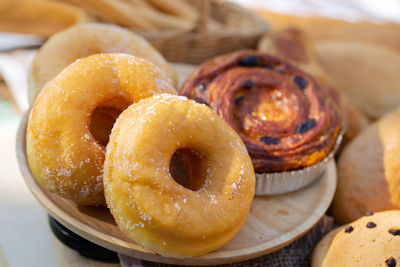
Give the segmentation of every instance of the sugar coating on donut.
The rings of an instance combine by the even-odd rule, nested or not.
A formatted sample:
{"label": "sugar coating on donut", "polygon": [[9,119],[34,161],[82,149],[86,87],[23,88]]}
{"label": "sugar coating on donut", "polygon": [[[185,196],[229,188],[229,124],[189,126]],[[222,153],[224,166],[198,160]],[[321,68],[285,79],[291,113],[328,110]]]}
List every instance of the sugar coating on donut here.
{"label": "sugar coating on donut", "polygon": [[[181,96],[177,96],[171,99],[170,95],[163,94],[153,98],[158,98],[160,102],[166,103],[166,104],[170,105],[180,99],[181,100],[188,101],[195,105],[203,105],[191,100],[186,99],[188,98]],[[207,192],[207,193],[211,200],[210,203],[212,204],[216,204],[219,202],[215,198],[214,194]],[[154,109],[154,106],[150,106],[146,109],[149,114],[157,114]],[[212,183],[212,181],[207,175],[207,179],[205,181],[205,185],[208,185]],[[243,181],[239,175],[238,182],[239,187]],[[244,174],[244,169],[243,171],[244,166],[241,166],[240,176]],[[150,121],[151,119],[146,119],[142,118],[139,122],[145,122],[148,120]],[[180,210],[180,206],[175,202],[175,206],[178,211]],[[129,166],[133,169],[138,165],[137,163]],[[158,174],[161,168],[162,167],[157,167],[155,171]],[[131,175],[128,176],[130,181],[134,180],[134,177]],[[134,228],[135,225],[128,222],[128,225],[131,225],[130,228]],[[233,183],[232,188],[237,189],[236,183]],[[131,109],[137,112],[138,108],[132,107]],[[241,142],[237,142],[237,145],[242,148],[244,147],[239,143]],[[164,167],[162,170],[167,173],[168,169]],[[184,198],[183,202],[185,205],[188,201]],[[203,187],[199,192],[203,191],[206,192],[206,191]],[[211,120],[215,120],[215,117],[211,117]],[[233,148],[233,144],[231,141],[230,144]],[[211,171],[208,167],[207,172]],[[178,147],[180,144],[178,141],[177,143]],[[131,122],[132,126],[135,122]],[[231,132],[230,135],[235,136]],[[150,159],[150,161],[154,161],[154,159]],[[136,127],[142,127],[137,125],[136,125]],[[144,224],[138,224],[141,226]],[[112,188],[112,185],[109,186]],[[158,192],[161,194],[161,191]],[[243,148],[242,151],[243,153]]]}
{"label": "sugar coating on donut", "polygon": [[77,60],[46,85],[35,102],[29,118],[27,132],[27,152],[29,164],[35,178],[48,190],[83,204],[96,205],[104,204],[102,177],[105,149],[94,137],[89,128],[89,122],[93,112],[98,106],[107,105],[108,101],[120,109],[124,109],[128,105],[155,94],[166,93],[175,94],[173,83],[160,68],[145,60],[124,54],[100,54]]}
{"label": "sugar coating on donut", "polygon": [[[107,149],[106,155],[104,184],[107,203],[117,223],[126,234],[136,242],[165,256],[184,257],[204,254],[221,246],[230,240],[242,226],[249,210],[254,193],[254,171],[246,149],[238,135],[209,108],[185,97],[161,94],[140,101],[123,112],[115,123]],[[169,163],[174,151],[187,147],[200,153],[199,172],[203,181],[199,189],[193,190],[178,184],[170,174]],[[196,243],[196,249],[188,245]]]}

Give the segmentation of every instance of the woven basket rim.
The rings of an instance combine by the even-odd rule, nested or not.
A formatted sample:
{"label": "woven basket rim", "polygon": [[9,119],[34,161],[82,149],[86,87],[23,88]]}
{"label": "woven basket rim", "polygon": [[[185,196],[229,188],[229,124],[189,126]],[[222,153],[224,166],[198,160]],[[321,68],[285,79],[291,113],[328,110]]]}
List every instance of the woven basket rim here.
{"label": "woven basket rim", "polygon": [[[181,62],[193,64],[198,64],[218,55],[235,51],[242,49],[250,49],[255,48],[260,38],[270,30],[269,24],[253,12],[226,0],[211,0],[210,5],[206,8],[199,6],[199,11],[202,7],[202,16],[193,30],[188,32],[166,31],[144,32],[136,32],[149,40],[152,45],[161,52],[166,59],[173,62]],[[194,6],[206,0],[189,0]],[[212,17],[211,21],[206,19]]]}
{"label": "woven basket rim", "polygon": [[161,39],[178,38],[176,37],[187,39],[202,38],[206,37],[215,38],[222,38],[233,37],[237,36],[238,38],[245,37],[251,37],[260,35],[269,31],[270,27],[268,23],[253,12],[249,10],[244,8],[237,4],[226,0],[215,0],[211,2],[217,5],[221,8],[227,8],[230,12],[234,12],[239,15],[248,22],[255,24],[250,28],[226,28],[219,30],[200,32],[182,32],[170,30],[168,31],[163,30],[150,32],[146,31],[139,31],[132,29],[137,33],[148,39],[153,40]]}

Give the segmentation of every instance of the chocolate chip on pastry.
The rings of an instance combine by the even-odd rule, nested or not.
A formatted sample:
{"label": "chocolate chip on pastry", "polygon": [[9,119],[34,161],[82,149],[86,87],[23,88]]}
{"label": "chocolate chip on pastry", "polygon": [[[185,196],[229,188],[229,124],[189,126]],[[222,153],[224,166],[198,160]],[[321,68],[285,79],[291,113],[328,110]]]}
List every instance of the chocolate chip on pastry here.
{"label": "chocolate chip on pastry", "polygon": [[346,234],[347,233],[351,233],[354,229],[352,226],[346,226],[345,229]]}
{"label": "chocolate chip on pastry", "polygon": [[396,265],[396,260],[392,257],[388,259],[384,262],[388,265],[387,266],[391,267],[395,267]]}
{"label": "chocolate chip on pastry", "polygon": [[399,236],[400,234],[400,229],[390,229],[388,232],[394,236]]}

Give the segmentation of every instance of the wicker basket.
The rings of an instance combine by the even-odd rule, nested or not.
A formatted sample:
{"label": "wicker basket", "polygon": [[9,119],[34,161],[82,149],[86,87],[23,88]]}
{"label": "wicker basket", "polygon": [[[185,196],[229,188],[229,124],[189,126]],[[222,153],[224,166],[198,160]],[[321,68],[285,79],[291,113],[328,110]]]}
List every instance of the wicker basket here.
{"label": "wicker basket", "polygon": [[[201,13],[202,15],[196,28],[191,32],[184,33],[180,32],[149,32],[140,34],[149,40],[169,61],[176,62],[181,62],[194,64],[198,64],[217,55],[231,52],[237,50],[247,48],[256,48],[259,38],[269,30],[269,25],[255,14],[233,3],[227,1],[215,0],[208,1],[204,0],[190,0],[189,2],[197,7],[202,7]],[[212,22],[217,22],[220,27],[216,29],[212,27]]]}

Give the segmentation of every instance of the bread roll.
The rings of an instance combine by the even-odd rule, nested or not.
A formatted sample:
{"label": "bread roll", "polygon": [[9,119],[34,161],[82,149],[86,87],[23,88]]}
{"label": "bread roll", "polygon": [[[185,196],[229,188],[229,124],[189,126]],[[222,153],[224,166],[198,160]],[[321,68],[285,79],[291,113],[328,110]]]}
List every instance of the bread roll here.
{"label": "bread roll", "polygon": [[330,267],[345,266],[352,267],[361,266],[359,267],[372,266],[393,267],[400,263],[400,210],[393,210],[391,211],[380,212],[375,214],[369,213],[364,217],[343,227],[334,230],[324,237],[315,248],[312,258],[312,267]]}
{"label": "bread roll", "polygon": [[341,223],[346,223],[354,220],[362,216],[368,211],[379,211],[400,208],[400,108],[383,117],[373,124],[368,127],[348,145],[340,156],[338,164],[338,181],[337,190],[332,204],[331,209],[336,220]]}

